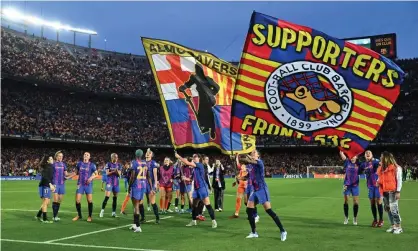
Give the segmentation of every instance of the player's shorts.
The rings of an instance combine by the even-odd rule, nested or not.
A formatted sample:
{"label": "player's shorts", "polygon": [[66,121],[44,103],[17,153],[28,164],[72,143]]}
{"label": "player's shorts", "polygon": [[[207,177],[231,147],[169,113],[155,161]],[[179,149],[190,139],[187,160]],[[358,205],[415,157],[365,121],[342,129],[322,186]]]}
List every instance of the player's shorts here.
{"label": "player's shorts", "polygon": [[92,194],[93,190],[93,187],[91,182],[89,185],[78,185],[78,187],[76,191],[76,194]]}
{"label": "player's shorts", "polygon": [[108,176],[104,175],[102,177],[102,182],[106,182],[105,183],[107,182],[107,177]]}
{"label": "player's shorts", "polygon": [[120,190],[119,185],[114,186],[111,184],[106,184],[106,191],[115,193],[119,193]]}
{"label": "player's shorts", "polygon": [[174,191],[180,190],[180,184],[178,182],[174,182],[172,188],[173,192]]}
{"label": "player's shorts", "polygon": [[368,190],[368,195],[369,199],[380,199],[381,197],[381,193],[380,195],[379,188],[377,187],[369,187]]}
{"label": "player's shorts", "polygon": [[193,193],[192,198],[194,199],[198,199],[202,200],[208,197],[209,196],[208,189],[205,187],[201,187],[193,191]]}
{"label": "player's shorts", "polygon": [[181,183],[180,186],[180,192],[183,193],[187,193],[192,192],[192,184],[188,184],[184,185],[184,183]]}
{"label": "player's shorts", "polygon": [[355,196],[359,196],[359,186],[347,186],[347,188],[344,192],[343,190],[343,195],[348,196],[350,195]]}
{"label": "player's shorts", "polygon": [[[146,194],[150,194],[153,189],[150,188],[152,187],[150,185],[147,181],[147,186],[145,192]],[[153,191],[156,193],[158,193],[159,190],[158,189]],[[152,186],[154,188],[155,187],[155,183],[153,183]]]}
{"label": "player's shorts", "polygon": [[166,186],[160,185],[160,190],[163,189],[167,192],[172,192],[173,189],[172,186]]}
{"label": "player's shorts", "polygon": [[130,195],[131,193],[131,198],[138,200],[142,200],[144,199],[144,195],[146,191],[146,188],[132,188],[131,192]]}
{"label": "player's shorts", "polygon": [[263,187],[265,188],[261,188],[258,190],[253,190],[250,195],[248,199],[248,201],[254,202],[256,204],[263,204],[270,201],[270,196],[269,191],[267,187]]}
{"label": "player's shorts", "polygon": [[247,186],[247,182],[245,181],[240,180],[238,186],[237,192],[241,194],[244,194],[246,190]]}
{"label": "player's shorts", "polygon": [[50,198],[51,196],[51,191],[50,187],[49,187],[42,186],[38,188],[40,198]]}
{"label": "player's shorts", "polygon": [[56,188],[54,193],[61,195],[65,194],[65,185],[56,185]]}

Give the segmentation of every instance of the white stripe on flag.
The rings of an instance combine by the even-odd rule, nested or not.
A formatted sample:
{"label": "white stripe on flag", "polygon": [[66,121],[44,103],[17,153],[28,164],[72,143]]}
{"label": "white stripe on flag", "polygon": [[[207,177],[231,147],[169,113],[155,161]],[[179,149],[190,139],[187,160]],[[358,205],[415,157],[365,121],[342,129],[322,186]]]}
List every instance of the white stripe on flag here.
{"label": "white stripe on flag", "polygon": [[179,94],[176,88],[176,84],[174,83],[163,83],[165,84],[160,84],[163,95],[165,100],[168,100],[179,99]]}
{"label": "white stripe on flag", "polygon": [[152,59],[155,66],[155,70],[158,71],[162,71],[169,70],[171,69],[171,65],[167,60],[166,55],[164,55],[154,54],[153,56],[152,54]]}
{"label": "white stripe on flag", "polygon": [[180,57],[180,59],[181,67],[182,71],[195,72],[195,67],[196,61],[194,57]]}

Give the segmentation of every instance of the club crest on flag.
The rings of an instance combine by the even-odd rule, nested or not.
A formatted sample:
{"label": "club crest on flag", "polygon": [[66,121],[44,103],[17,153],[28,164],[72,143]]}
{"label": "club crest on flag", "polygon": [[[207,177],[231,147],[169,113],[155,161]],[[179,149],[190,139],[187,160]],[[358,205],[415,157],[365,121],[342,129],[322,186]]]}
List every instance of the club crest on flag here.
{"label": "club crest on flag", "polygon": [[[297,61],[281,65],[272,73],[267,80],[265,87],[265,93],[266,101],[270,110],[278,120],[288,127],[301,131],[313,131],[329,127],[337,127],[346,121],[352,109],[353,98],[351,90],[347,85],[343,77],[330,67],[324,64],[305,61]],[[323,115],[321,119],[314,119],[315,112]]]}
{"label": "club crest on flag", "polygon": [[252,15],[240,62],[232,107],[232,131],[252,135],[267,135],[301,139],[309,142],[338,147],[350,157],[361,153],[376,136],[399,94],[401,85],[405,74],[394,62],[370,49],[333,37],[312,28],[295,24],[270,16],[255,12]]}

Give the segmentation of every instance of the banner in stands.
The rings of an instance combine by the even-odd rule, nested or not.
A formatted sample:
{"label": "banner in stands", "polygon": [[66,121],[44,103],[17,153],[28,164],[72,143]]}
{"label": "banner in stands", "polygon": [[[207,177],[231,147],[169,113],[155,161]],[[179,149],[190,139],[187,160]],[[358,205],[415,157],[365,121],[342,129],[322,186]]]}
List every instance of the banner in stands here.
{"label": "banner in stands", "polygon": [[[314,178],[319,179],[344,179],[344,174],[314,174]],[[362,179],[366,178],[365,177],[365,175],[364,176],[363,174],[358,176]]]}
{"label": "banner in stands", "polygon": [[32,180],[40,180],[40,176],[1,176],[0,179],[2,181],[15,181]]}
{"label": "banner in stands", "polygon": [[397,99],[405,73],[392,61],[367,48],[338,39],[311,28],[291,23],[269,16],[254,12],[252,16],[239,67],[232,108],[232,131],[252,135],[275,135],[300,139],[310,142],[338,147],[350,157],[361,153],[376,136],[382,125],[386,116]]}
{"label": "banner in stands", "polygon": [[237,67],[209,53],[191,49],[169,41],[145,38],[141,39],[153,72],[173,145],[177,148],[189,147],[202,148],[211,146],[219,148],[223,152],[229,154],[233,151],[237,153],[247,153],[253,150],[255,146],[255,137],[234,132],[231,139],[230,123],[232,98],[234,90],[236,75],[238,71]]}
{"label": "banner in stands", "polygon": [[314,178],[315,177],[311,174],[307,175],[308,174],[281,174],[279,175],[272,175],[272,178],[278,178],[295,179],[310,178]]}

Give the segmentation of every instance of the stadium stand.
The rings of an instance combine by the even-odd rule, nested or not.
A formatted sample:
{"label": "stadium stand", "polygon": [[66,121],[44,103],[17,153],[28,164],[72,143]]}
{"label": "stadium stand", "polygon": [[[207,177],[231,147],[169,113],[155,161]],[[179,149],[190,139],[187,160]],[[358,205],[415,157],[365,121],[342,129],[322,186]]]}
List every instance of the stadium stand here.
{"label": "stadium stand", "polygon": [[[83,141],[101,144],[110,143],[132,147],[159,147],[156,145],[170,145],[169,135],[150,70],[144,57],[86,48],[53,41],[27,35],[5,28],[1,32],[2,41],[1,48],[2,52],[1,121],[2,138],[37,139],[48,142],[53,141],[72,141],[65,149],[65,160],[71,168],[83,153],[74,144]],[[395,144],[418,144],[418,73],[418,59],[405,59],[396,61],[407,74],[402,89],[402,93],[374,142],[375,145]],[[306,172],[306,165],[340,165],[340,160],[333,150],[320,153],[310,153],[268,152],[263,155],[266,165],[266,175],[281,174],[298,174]],[[32,168],[43,154],[50,154],[59,149],[52,147],[13,147],[2,144],[1,175],[22,175]],[[262,147],[271,148],[280,146],[297,145],[305,146],[307,143],[283,137],[259,137],[256,143]],[[418,166],[417,154],[412,152],[399,154],[399,164],[407,166]],[[91,150],[94,159],[101,167],[108,158],[111,151],[101,150]],[[117,152],[124,163],[131,158],[132,150],[125,150]],[[218,158],[227,163],[227,156],[211,155],[212,159]],[[232,167],[228,164],[228,174],[234,174]],[[163,158],[165,154],[159,154],[156,158]]]}

